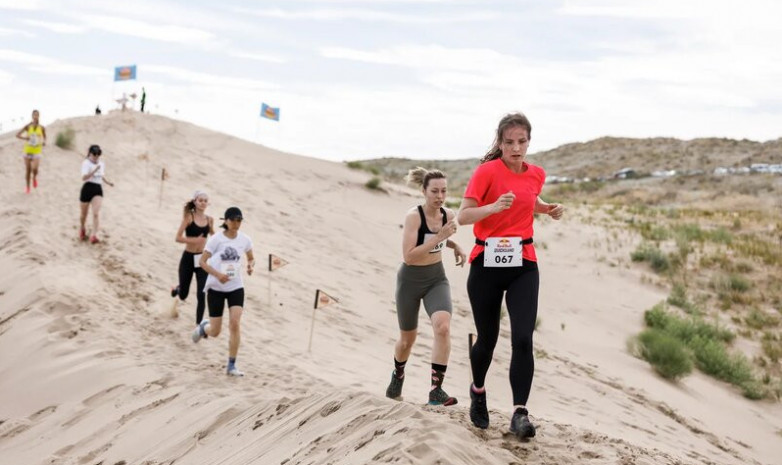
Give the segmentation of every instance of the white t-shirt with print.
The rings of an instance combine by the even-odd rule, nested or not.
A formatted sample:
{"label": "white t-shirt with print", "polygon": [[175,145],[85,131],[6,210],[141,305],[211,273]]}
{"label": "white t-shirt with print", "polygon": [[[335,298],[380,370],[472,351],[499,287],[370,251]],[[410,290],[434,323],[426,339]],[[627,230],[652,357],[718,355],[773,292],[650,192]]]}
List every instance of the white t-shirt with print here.
{"label": "white t-shirt with print", "polygon": [[82,177],[90,173],[98,166],[100,167],[96,173],[86,180],[86,182],[90,182],[98,184],[102,184],[102,179],[104,175],[105,171],[105,165],[101,160],[97,164],[93,162],[88,158],[83,161],[82,165],[81,170]]}
{"label": "white t-shirt with print", "polygon": [[247,252],[252,250],[252,241],[247,235],[239,231],[236,237],[232,239],[225,236],[224,231],[220,231],[211,237],[207,242],[204,250],[211,254],[207,263],[211,267],[221,273],[231,276],[231,279],[225,283],[221,283],[216,277],[210,274],[207,279],[205,286],[205,292],[210,289],[223,292],[230,292],[239,289],[243,287],[242,276],[242,258]]}

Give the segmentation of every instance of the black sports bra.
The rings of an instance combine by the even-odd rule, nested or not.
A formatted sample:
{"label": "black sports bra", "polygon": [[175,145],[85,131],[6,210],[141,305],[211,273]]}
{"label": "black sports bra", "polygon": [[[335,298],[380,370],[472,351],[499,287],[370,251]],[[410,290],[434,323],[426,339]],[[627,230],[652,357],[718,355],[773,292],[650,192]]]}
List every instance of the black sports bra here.
{"label": "black sports bra", "polygon": [[210,230],[209,223],[207,220],[207,225],[203,226],[198,226],[195,222],[194,217],[192,222],[186,226],[185,233],[186,237],[200,237],[198,236],[208,237]]}
{"label": "black sports bra", "polygon": [[[424,243],[426,234],[436,234],[428,229],[425,215],[423,209],[421,205],[418,206],[418,211],[421,218],[421,224],[418,230],[418,233],[416,247]],[[447,215],[445,209],[441,207],[440,210],[442,214],[442,225],[444,226],[447,222]]]}

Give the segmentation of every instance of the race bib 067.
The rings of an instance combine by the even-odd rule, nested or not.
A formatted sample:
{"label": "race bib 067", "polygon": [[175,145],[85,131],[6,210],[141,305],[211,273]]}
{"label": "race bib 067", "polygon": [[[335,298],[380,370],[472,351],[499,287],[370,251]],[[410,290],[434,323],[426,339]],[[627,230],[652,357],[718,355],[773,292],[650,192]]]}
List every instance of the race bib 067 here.
{"label": "race bib 067", "polygon": [[523,265],[522,254],[522,237],[492,237],[486,239],[484,253],[484,267],[519,267]]}

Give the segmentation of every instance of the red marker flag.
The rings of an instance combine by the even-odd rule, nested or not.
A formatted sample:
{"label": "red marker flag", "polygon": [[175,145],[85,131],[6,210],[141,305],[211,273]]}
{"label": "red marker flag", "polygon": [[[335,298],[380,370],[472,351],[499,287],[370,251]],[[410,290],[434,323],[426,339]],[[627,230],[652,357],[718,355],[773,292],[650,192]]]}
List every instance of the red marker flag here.
{"label": "red marker flag", "polygon": [[338,303],[338,300],[330,296],[324,292],[318,289],[316,292],[314,308],[315,309],[321,308],[327,305],[334,303]]}
{"label": "red marker flag", "polygon": [[270,272],[282,267],[288,264],[289,262],[273,254],[269,254],[269,262],[268,269]]}

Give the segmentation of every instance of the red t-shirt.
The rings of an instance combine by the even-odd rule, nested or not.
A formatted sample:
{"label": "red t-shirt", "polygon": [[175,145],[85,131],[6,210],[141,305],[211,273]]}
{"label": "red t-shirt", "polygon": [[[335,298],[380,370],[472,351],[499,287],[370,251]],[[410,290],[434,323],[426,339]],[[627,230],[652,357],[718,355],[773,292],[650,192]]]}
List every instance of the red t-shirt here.
{"label": "red t-shirt", "polygon": [[[479,207],[495,202],[503,194],[512,191],[516,197],[510,208],[502,212],[490,215],[475,223],[473,229],[475,237],[482,240],[492,237],[520,237],[524,240],[533,236],[533,216],[535,204],[545,181],[545,171],[540,167],[524,162],[526,170],[519,174],[512,172],[500,158],[478,165],[469,181],[463,197],[476,200]],[[532,261],[537,261],[533,244],[524,244],[522,251],[523,258]],[[485,248],[476,244],[470,255],[469,261],[472,262]]]}

